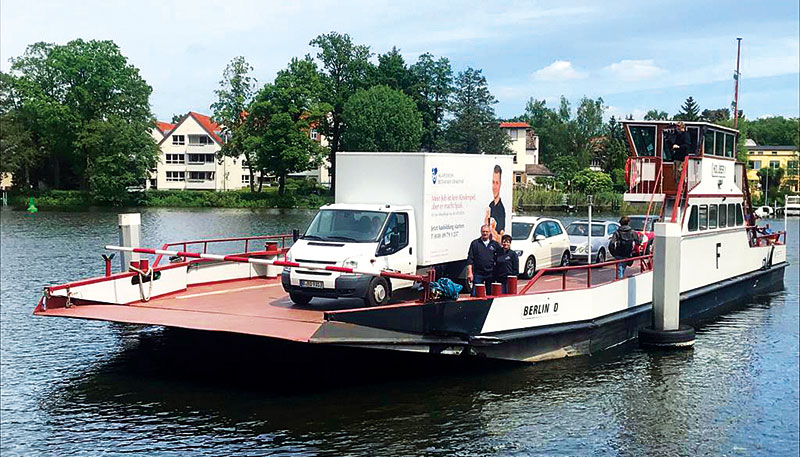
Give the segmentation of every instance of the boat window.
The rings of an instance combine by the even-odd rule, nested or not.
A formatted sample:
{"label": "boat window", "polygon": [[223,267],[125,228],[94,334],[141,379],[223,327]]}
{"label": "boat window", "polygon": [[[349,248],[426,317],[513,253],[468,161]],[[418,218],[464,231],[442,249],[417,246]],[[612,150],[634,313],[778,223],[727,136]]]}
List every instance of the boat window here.
{"label": "boat window", "polygon": [[692,205],[688,224],[688,229],[691,233],[698,230],[698,209],[697,205]]}
{"label": "boat window", "polygon": [[698,149],[700,134],[700,127],[687,127],[687,131],[690,133],[691,143],[690,149],[689,151],[689,155],[698,155]]}
{"label": "boat window", "polygon": [[655,156],[656,126],[630,126],[630,132],[637,155],[642,156]]}
{"label": "boat window", "polygon": [[548,237],[550,237],[560,235],[563,233],[563,232],[559,224],[553,221],[548,221],[546,222]]}
{"label": "boat window", "polygon": [[717,221],[718,205],[716,204],[711,204],[713,205],[709,205],[709,209],[708,226],[709,229],[713,229],[717,228]]}
{"label": "boat window", "polygon": [[742,204],[738,203],[736,205],[736,225],[739,226],[743,225],[744,223],[742,208]]}
{"label": "boat window", "polygon": [[[662,135],[662,157],[664,161],[674,161],[673,152],[673,146],[675,145],[677,130],[675,127],[664,128]],[[690,140],[690,144],[688,148],[687,155],[696,155],[698,148],[699,128],[695,127],[687,127],[687,131],[689,134]]]}
{"label": "boat window", "polygon": [[708,205],[700,205],[699,210],[699,230],[706,230],[708,227]]}
{"label": "boat window", "polygon": [[720,228],[725,228],[727,225],[727,205],[725,204],[720,204],[719,207],[718,219],[719,223],[718,224]]}
{"label": "boat window", "polygon": [[539,223],[536,228],[534,232],[534,241],[537,236],[541,235],[545,237],[547,237],[546,228],[544,223]]}
{"label": "boat window", "polygon": [[730,227],[734,227],[736,224],[736,204],[732,203],[730,203],[729,205],[728,203],[727,225]]}
{"label": "boat window", "polygon": [[532,230],[534,224],[517,222],[512,222],[512,240],[523,240],[528,239]]}
{"label": "boat window", "polygon": [[703,151],[704,155],[713,155],[714,147],[714,131],[710,130],[706,130],[704,136],[704,142]]}
{"label": "boat window", "polygon": [[726,134],[725,137],[725,156],[730,158],[734,157],[734,149],[735,139],[734,135],[730,134]]}
{"label": "boat window", "polygon": [[715,136],[714,155],[719,156],[724,156],[724,133],[720,132],[715,132]]}

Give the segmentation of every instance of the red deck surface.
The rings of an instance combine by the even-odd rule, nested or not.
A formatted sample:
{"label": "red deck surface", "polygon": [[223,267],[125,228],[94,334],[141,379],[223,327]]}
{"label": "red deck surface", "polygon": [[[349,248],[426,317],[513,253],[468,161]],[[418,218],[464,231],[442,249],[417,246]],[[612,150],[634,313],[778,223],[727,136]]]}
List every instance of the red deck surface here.
{"label": "red deck surface", "polygon": [[[314,299],[309,306],[301,307],[294,305],[283,290],[279,279],[245,279],[222,283],[192,286],[185,291],[155,298],[148,302],[125,305],[103,304],[81,304],[68,308],[51,308],[34,314],[46,316],[80,318],[139,324],[156,325],[212,331],[221,331],[257,335],[287,340],[307,342],[322,324],[325,311],[363,307],[361,300],[355,299],[342,300]],[[562,274],[552,274],[541,277],[528,293],[562,290]],[[566,283],[568,289],[577,289],[586,287],[587,270],[569,270]],[[607,266],[592,270],[592,286],[613,281],[614,267]],[[638,263],[628,269],[628,276],[640,272]],[[523,288],[527,281],[520,281],[519,290]]]}

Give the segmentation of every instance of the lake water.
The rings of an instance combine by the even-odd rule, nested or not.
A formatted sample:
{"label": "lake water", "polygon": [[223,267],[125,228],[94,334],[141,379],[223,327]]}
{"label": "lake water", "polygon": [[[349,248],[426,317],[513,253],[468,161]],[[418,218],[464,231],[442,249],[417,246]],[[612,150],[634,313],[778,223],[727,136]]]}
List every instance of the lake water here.
{"label": "lake water", "polygon": [[[261,339],[73,320],[30,316],[44,286],[102,274],[102,245],[117,243],[116,212],[43,212],[33,215],[3,210],[1,230],[0,455],[5,456],[57,455],[150,456],[289,455],[460,456],[503,455],[799,455],[800,423],[798,273],[798,218],[790,219],[789,258],[784,291],[761,296],[699,328],[694,350],[677,352],[646,352],[631,344],[600,355],[531,365],[421,365],[417,358],[318,350],[263,343]],[[203,210],[141,209],[145,246],[186,239],[289,232],[292,228],[304,228],[314,212],[297,210]],[[782,229],[783,221],[772,221],[772,227]]]}

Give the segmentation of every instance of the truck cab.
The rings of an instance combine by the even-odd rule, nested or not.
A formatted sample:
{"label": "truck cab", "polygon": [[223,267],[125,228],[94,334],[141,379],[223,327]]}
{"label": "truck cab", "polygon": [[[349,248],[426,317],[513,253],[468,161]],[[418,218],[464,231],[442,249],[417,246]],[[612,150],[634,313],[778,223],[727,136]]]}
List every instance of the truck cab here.
{"label": "truck cab", "polygon": [[[356,271],[378,273],[383,270],[413,275],[417,270],[415,214],[412,206],[404,205],[348,204],[338,203],[323,206],[315,216],[303,236],[298,239],[287,254],[287,260],[304,264],[350,268]],[[313,297],[340,298],[347,297],[363,299],[366,306],[380,305],[387,302],[393,290],[411,286],[413,281],[356,273],[342,273],[334,271],[285,268],[282,274],[282,286],[295,304],[307,305]]]}

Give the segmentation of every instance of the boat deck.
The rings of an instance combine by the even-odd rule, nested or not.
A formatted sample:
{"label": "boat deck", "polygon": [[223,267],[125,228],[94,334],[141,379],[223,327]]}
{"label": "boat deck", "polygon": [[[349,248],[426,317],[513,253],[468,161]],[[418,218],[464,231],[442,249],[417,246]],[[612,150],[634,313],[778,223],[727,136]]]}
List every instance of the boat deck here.
{"label": "boat deck", "polygon": [[[91,319],[135,324],[154,325],[212,331],[219,331],[255,335],[291,341],[308,342],[324,323],[326,313],[364,307],[360,299],[334,299],[315,298],[308,306],[299,306],[292,303],[283,289],[279,278],[271,279],[255,278],[200,285],[190,286],[185,290],[154,298],[147,302],[137,302],[124,305],[77,301],[74,307],[37,308],[34,314],[43,316]],[[585,288],[587,284],[587,269],[567,270],[565,280],[563,272],[542,275],[526,294],[532,294],[559,291],[565,284],[567,290]],[[614,266],[609,265],[592,269],[591,285],[596,286],[614,281]],[[412,306],[418,303],[413,298],[409,300],[395,300],[389,306]],[[628,268],[626,276],[638,274],[641,268],[638,263]],[[529,281],[519,280],[520,291]],[[459,300],[473,300],[469,296],[463,295]]]}

